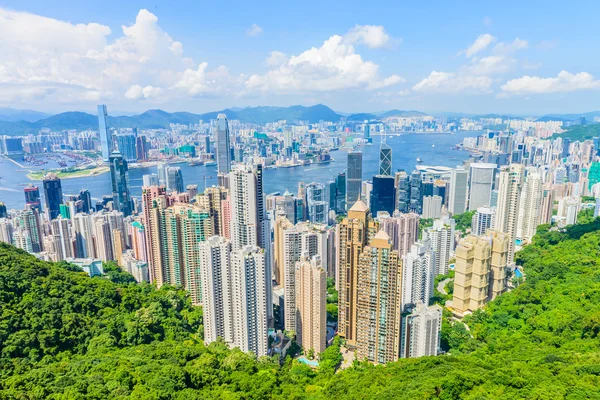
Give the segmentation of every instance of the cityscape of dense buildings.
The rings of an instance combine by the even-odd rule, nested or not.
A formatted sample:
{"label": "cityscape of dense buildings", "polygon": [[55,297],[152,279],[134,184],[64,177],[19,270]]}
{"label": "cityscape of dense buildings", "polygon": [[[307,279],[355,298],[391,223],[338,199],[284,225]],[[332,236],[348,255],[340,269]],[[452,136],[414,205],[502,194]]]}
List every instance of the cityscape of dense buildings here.
{"label": "cityscape of dense buildings", "polygon": [[[49,171],[40,184],[24,186],[24,209],[10,211],[0,204],[0,239],[48,261],[66,261],[80,266],[91,275],[103,274],[102,262],[113,262],[140,282],[180,286],[188,292],[193,304],[204,308],[204,342],[223,340],[230,346],[262,356],[284,351],[273,344],[283,335],[303,348],[305,355],[318,358],[337,334],[358,359],[380,364],[404,358],[439,355],[443,307],[433,304],[436,277],[443,276],[453,284],[452,299],[444,305],[459,319],[516,286],[523,273],[515,262],[515,252],[530,243],[541,223],[560,227],[575,224],[582,209],[594,209],[594,217],[600,212],[600,139],[573,141],[549,136],[560,131],[562,122],[548,122],[461,119],[455,122],[433,117],[389,117],[382,121],[305,123],[282,120],[261,126],[229,120],[225,114],[193,126],[172,125],[170,130],[110,129],[106,105],[98,106],[98,132],[43,132],[23,138],[2,137],[2,152],[7,155],[99,150],[95,164],[108,166],[113,193],[93,193],[102,198],[93,205],[90,188],[73,195],[64,195],[59,174]],[[483,132],[456,144],[472,153],[463,163],[453,168],[416,163],[414,170],[392,170],[395,149],[387,143],[386,135],[401,132],[453,132],[466,129]],[[329,162],[329,151],[339,148],[347,149],[346,169],[316,182],[300,182],[295,193],[265,193],[264,171],[270,168]],[[217,164],[218,184],[200,189],[172,161]],[[141,197],[132,196],[128,172],[133,164],[154,161],[157,172],[143,175]],[[362,146],[378,145],[378,173],[364,180]],[[331,290],[337,290],[337,318],[328,318],[327,306]],[[484,127],[505,124],[507,129],[493,130]]]}

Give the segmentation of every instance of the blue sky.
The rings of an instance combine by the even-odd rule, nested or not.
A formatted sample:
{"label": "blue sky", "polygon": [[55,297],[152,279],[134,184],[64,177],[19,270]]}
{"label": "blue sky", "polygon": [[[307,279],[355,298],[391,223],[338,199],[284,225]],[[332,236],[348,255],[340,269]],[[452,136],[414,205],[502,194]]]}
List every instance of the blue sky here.
{"label": "blue sky", "polygon": [[598,15],[600,3],[591,1],[542,1],[438,2],[354,2],[306,1],[292,5],[285,2],[173,2],[111,1],[93,2],[71,1],[0,1],[0,105],[55,112],[73,109],[92,110],[96,103],[106,103],[112,110],[141,111],[150,108],[203,112],[231,106],[312,104],[321,103],[345,112],[416,109],[428,112],[450,111],[479,113],[502,112],[533,115],[554,112],[581,112],[600,109],[600,69]]}

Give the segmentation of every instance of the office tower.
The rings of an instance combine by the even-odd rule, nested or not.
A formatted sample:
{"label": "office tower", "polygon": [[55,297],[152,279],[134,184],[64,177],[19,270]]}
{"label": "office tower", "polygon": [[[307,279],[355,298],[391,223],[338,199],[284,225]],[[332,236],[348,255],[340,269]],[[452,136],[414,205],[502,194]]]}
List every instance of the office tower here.
{"label": "office tower", "polygon": [[75,239],[75,258],[96,258],[94,243],[94,230],[92,222],[92,217],[86,214],[78,213],[73,218],[73,228]]}
{"label": "office tower", "polygon": [[403,264],[403,273],[402,277],[403,281],[403,306],[405,311],[412,306],[417,304],[419,301],[428,304],[434,292],[434,280],[437,273],[436,268],[436,255],[432,249],[428,240],[422,242],[418,242],[413,244],[409,253],[404,257]]}
{"label": "office tower", "polygon": [[378,229],[378,224],[369,217],[369,210],[363,202],[359,200],[348,210],[348,217],[344,218],[337,226],[336,236],[338,241],[338,258],[336,262],[339,274],[337,278],[339,312],[338,323],[338,332],[340,336],[345,338],[349,346],[356,346],[356,315],[358,282],[357,276],[359,257],[370,238],[374,237]]}
{"label": "office tower", "polygon": [[13,226],[11,222],[5,217],[1,217],[0,220],[0,242],[9,243],[9,244],[13,244]]}
{"label": "office tower", "polygon": [[114,260],[113,248],[112,243],[112,233],[110,227],[108,223],[104,217],[101,216],[94,219],[93,225],[94,227],[95,249],[96,256],[104,262]]}
{"label": "office tower", "polygon": [[113,207],[114,209],[122,212],[124,216],[132,215],[134,206],[131,197],[129,189],[129,177],[127,161],[123,158],[120,152],[117,150],[111,154],[109,159],[112,187]]}
{"label": "office tower", "polygon": [[504,292],[506,288],[507,281],[506,268],[507,270],[510,242],[510,238],[507,234],[491,229],[487,231],[486,236],[491,244],[491,249],[490,270],[488,292],[488,299],[493,300],[500,294]]}
{"label": "office tower", "polygon": [[523,188],[520,195],[516,237],[522,240],[531,241],[536,232],[537,227],[540,223],[540,217],[542,209],[543,191],[542,187],[543,181],[541,174],[535,168],[529,168],[527,174]]}
{"label": "office tower", "polygon": [[233,344],[233,319],[236,312],[232,307],[232,296],[235,289],[232,285],[231,243],[223,237],[214,236],[199,245],[200,251],[200,268],[203,298],[204,322],[204,340],[206,344],[216,341],[219,337],[224,339],[228,344]]}
{"label": "office tower", "polygon": [[129,163],[135,163],[137,160],[136,141],[136,137],[132,134],[127,133],[125,134],[120,134],[116,135],[117,148],[125,160]]}
{"label": "office tower", "polygon": [[345,213],[346,209],[346,176],[345,172],[340,172],[336,178],[336,189],[337,193],[336,206],[336,211],[339,213]]}
{"label": "office tower", "polygon": [[397,196],[396,209],[402,213],[408,213],[410,209],[410,199],[411,195],[410,176],[404,171],[400,171],[395,174],[395,178],[397,191]]}
{"label": "office tower", "polygon": [[371,139],[370,126],[367,120],[364,121],[363,133],[363,137],[366,141],[370,141]]}
{"label": "office tower", "polygon": [[379,219],[380,225],[380,229],[385,231],[391,239],[392,243],[393,249],[398,251],[400,257],[404,257],[409,252],[412,245],[414,243],[418,240],[419,234],[419,224],[420,218],[418,214],[412,213],[404,214],[397,211],[391,216],[387,216]]}
{"label": "office tower", "polygon": [[161,186],[165,186],[166,188],[167,182],[167,170],[169,166],[165,163],[160,161],[157,165],[158,185]]}
{"label": "office tower", "polygon": [[361,199],[362,175],[362,152],[348,152],[347,165],[346,199],[346,204],[347,206],[355,204],[356,201]]}
{"label": "office tower", "polygon": [[284,256],[285,256],[284,249],[284,232],[286,229],[293,228],[294,224],[285,216],[279,216],[275,218],[274,229],[274,275],[276,283],[283,286],[285,281],[284,276],[285,269]]}
{"label": "office tower", "polygon": [[336,182],[332,180],[333,181],[328,181],[326,185],[326,200],[328,201],[328,205],[330,212],[331,210],[336,211],[337,201],[337,186]]}
{"label": "office tower", "polygon": [[211,154],[212,152],[210,135],[206,134],[208,135],[204,136],[204,153],[207,154]]}
{"label": "office tower", "polygon": [[107,119],[108,119],[107,109],[106,105],[98,105],[97,108],[99,128],[100,143],[101,143],[102,160],[105,162],[109,162],[109,158],[113,151],[113,145],[112,136],[108,127]]}
{"label": "office tower", "polygon": [[166,188],[168,192],[176,192],[181,193],[185,192],[183,178],[182,173],[180,167],[168,167],[166,170]]}
{"label": "office tower", "polygon": [[381,364],[398,360],[400,347],[402,300],[402,264],[398,252],[392,249],[389,236],[382,229],[374,236],[369,245],[365,247],[360,256],[357,274],[357,294],[356,343],[358,359],[367,359],[372,362]]}
{"label": "office tower", "polygon": [[8,215],[6,206],[4,202],[0,202],[0,218],[6,218]]}
{"label": "office tower", "polygon": [[147,161],[149,152],[150,146],[147,140],[146,136],[140,135],[135,138],[135,143],[136,159],[139,161]]}
{"label": "office tower", "polygon": [[81,212],[87,213],[89,214],[93,210],[90,191],[87,189],[82,189],[79,193],[78,197],[80,201],[81,200],[82,204],[81,208]]}
{"label": "office tower", "polygon": [[502,168],[499,178],[498,201],[494,228],[509,235],[510,240],[508,262],[512,263],[514,259],[514,249],[516,237],[517,221],[519,217],[519,204],[520,196],[523,185],[524,166],[520,164],[511,164],[510,166]]}
{"label": "office tower", "polygon": [[53,173],[48,173],[43,180],[43,184],[46,206],[47,213],[50,220],[55,219],[60,213],[60,205],[63,201],[63,198],[61,182],[57,175]]}
{"label": "office tower", "polygon": [[198,185],[196,184],[189,184],[191,185],[186,185],[185,191],[186,191],[190,199],[194,198],[198,193]]}
{"label": "office tower", "polygon": [[453,215],[464,213],[466,211],[466,207],[468,187],[468,171],[462,168],[456,168],[451,171],[449,192],[448,199],[448,211]]}
{"label": "office tower", "polygon": [[463,314],[468,311],[474,311],[482,307],[487,301],[488,295],[489,277],[491,269],[491,245],[488,239],[482,236],[480,237],[470,235],[460,241],[455,253],[456,255],[454,287],[452,306],[455,310]]}
{"label": "office tower", "polygon": [[151,174],[144,174],[142,178],[143,182],[143,187],[158,186],[159,184],[159,179],[157,174],[153,173]]}
{"label": "office tower", "polygon": [[445,181],[440,179],[436,179],[433,184],[433,196],[439,196],[441,199],[442,205],[447,207],[448,203],[448,193],[449,183]]}
{"label": "office tower", "polygon": [[491,206],[491,195],[496,165],[489,163],[472,163],[470,166],[470,172],[469,211],[475,210],[480,207]]}
{"label": "office tower", "polygon": [[392,151],[391,147],[387,144],[385,140],[385,135],[381,143],[379,154],[379,175],[388,176],[392,177]]}
{"label": "office tower", "polygon": [[217,163],[217,170],[218,174],[228,174],[231,169],[231,156],[230,135],[227,117],[225,114],[219,114],[217,117],[216,153]]}
{"label": "office tower", "polygon": [[71,234],[70,221],[61,217],[57,217],[59,218],[53,219],[51,224],[52,228],[52,232],[55,241],[57,253],[56,261],[60,261],[64,260],[68,258],[74,258],[73,242]]}
{"label": "office tower", "polygon": [[419,302],[413,310],[411,314],[406,316],[403,320],[402,329],[402,340],[401,357],[406,358],[415,358],[425,356],[434,356],[438,355],[440,345],[443,308],[437,304],[427,307],[427,305]]}
{"label": "office tower", "polygon": [[329,204],[326,197],[325,185],[313,182],[305,186],[306,193],[308,217],[308,220],[313,223],[328,224]]}
{"label": "office tower", "polygon": [[394,185],[395,181],[392,176],[377,175],[373,177],[373,187],[370,196],[370,206],[372,214],[375,218],[381,210],[391,215],[395,209],[395,200],[396,190]]}
{"label": "office tower", "polygon": [[426,219],[436,218],[440,218],[441,214],[442,202],[442,198],[439,196],[423,196],[423,202],[422,217]]}
{"label": "office tower", "polygon": [[20,228],[20,234],[24,234],[28,236],[27,241],[27,248],[32,247],[27,251],[36,253],[44,251],[43,236],[43,231],[39,213],[36,208],[26,208],[18,213],[14,220],[14,226]]}
{"label": "office tower", "polygon": [[272,299],[269,295],[270,291],[270,277],[266,276],[267,271],[264,251],[256,246],[244,246],[240,249],[232,252],[231,284],[232,290],[231,301],[233,313],[233,335],[232,347],[239,347],[243,352],[252,351],[258,356],[263,356],[267,355],[268,340],[267,335],[268,309],[272,307]]}
{"label": "office tower", "polygon": [[24,188],[25,202],[26,206],[35,208],[39,211],[41,211],[41,207],[39,187],[30,184]]}
{"label": "office tower", "polygon": [[414,212],[418,214],[422,214],[422,199],[423,195],[422,188],[422,180],[421,173],[418,169],[412,172],[410,179],[410,204],[409,206],[410,212]]}
{"label": "office tower", "polygon": [[493,227],[495,222],[496,209],[492,207],[479,207],[475,213],[473,214],[471,228],[471,234],[477,236],[481,236],[485,234],[487,230]]}
{"label": "office tower", "polygon": [[326,307],[327,301],[327,289],[326,274],[321,265],[319,256],[315,256],[310,259],[308,257],[304,258],[297,264],[295,280],[296,282],[296,307],[293,311],[297,316],[295,329],[297,344],[306,350],[312,349],[315,354],[320,354],[326,349],[327,319]]}
{"label": "office tower", "polygon": [[436,271],[436,275],[447,274],[448,272],[448,263],[454,251],[455,220],[446,216],[440,219],[436,219],[431,227],[425,229],[423,233],[423,238],[429,240],[431,248],[434,252],[435,256]]}

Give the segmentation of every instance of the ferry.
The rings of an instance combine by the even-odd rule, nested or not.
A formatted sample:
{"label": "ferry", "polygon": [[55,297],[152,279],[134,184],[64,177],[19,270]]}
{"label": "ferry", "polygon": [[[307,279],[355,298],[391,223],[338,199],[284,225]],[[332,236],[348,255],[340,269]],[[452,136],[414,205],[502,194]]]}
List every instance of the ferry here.
{"label": "ferry", "polygon": [[417,163],[423,163],[423,160],[419,158],[416,159]]}
{"label": "ferry", "polygon": [[203,164],[206,166],[213,166],[217,164],[216,161],[208,161]]}

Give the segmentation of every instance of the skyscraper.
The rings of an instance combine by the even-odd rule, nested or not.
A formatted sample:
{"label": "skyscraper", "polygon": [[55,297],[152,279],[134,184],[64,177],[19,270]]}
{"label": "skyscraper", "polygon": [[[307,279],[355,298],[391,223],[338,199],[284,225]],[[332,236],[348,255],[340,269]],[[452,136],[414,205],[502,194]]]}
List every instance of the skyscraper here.
{"label": "skyscraper", "polygon": [[348,152],[347,165],[346,195],[346,203],[347,207],[356,203],[356,201],[361,199],[362,177],[362,152]]}
{"label": "skyscraper", "polygon": [[456,168],[451,171],[450,182],[450,186],[448,200],[448,211],[453,215],[464,213],[466,211],[466,207],[468,187],[468,171],[462,168]]}
{"label": "skyscraper", "polygon": [[422,199],[423,195],[422,186],[422,178],[420,170],[414,170],[411,175],[410,180],[410,212],[414,212],[418,214],[422,214]]}
{"label": "skyscraper", "polygon": [[490,269],[488,293],[488,299],[493,300],[506,290],[507,282],[507,270],[510,242],[510,235],[491,229],[487,231],[486,235],[491,246],[491,252]]}
{"label": "skyscraper", "polygon": [[72,238],[71,233],[70,220],[59,217],[52,221],[52,233],[54,237],[54,241],[56,246],[56,261],[59,261],[74,257],[74,251]]}
{"label": "skyscraper", "polygon": [[520,195],[519,206],[519,217],[517,221],[517,228],[516,237],[522,240],[531,241],[536,232],[537,227],[540,223],[540,217],[542,209],[543,191],[543,182],[541,174],[534,168],[528,168],[527,175]]}
{"label": "skyscraper", "polygon": [[73,216],[73,228],[75,236],[75,258],[96,258],[94,243],[94,229],[92,223],[92,218],[88,215],[80,213]]}
{"label": "skyscraper", "polygon": [[451,255],[454,251],[455,220],[446,216],[440,219],[436,219],[431,227],[425,229],[423,233],[423,237],[429,240],[431,247],[435,254],[435,259],[436,269],[435,275],[448,274],[448,264]]}
{"label": "skyscraper", "polygon": [[369,121],[365,119],[364,123],[363,134],[363,138],[367,141],[371,141],[371,137]]}
{"label": "skyscraper", "polygon": [[150,174],[146,174],[142,175],[143,187],[158,186],[159,182],[158,175],[154,173]]}
{"label": "skyscraper", "polygon": [[306,257],[297,263],[295,270],[296,291],[295,295],[296,303],[296,309],[293,311],[296,316],[296,325],[295,329],[297,342],[302,347],[307,350],[313,349],[316,354],[320,354],[326,349],[327,318],[326,307],[327,291],[326,274],[320,263],[321,260],[319,256],[310,258]]}
{"label": "skyscraper", "polygon": [[404,318],[402,326],[402,343],[401,356],[404,358],[413,358],[425,356],[435,356],[439,353],[440,346],[442,319],[443,308],[436,304],[428,307],[423,303],[419,302],[409,315]]}
{"label": "skyscraper", "polygon": [[472,217],[471,232],[473,235],[478,236],[484,235],[488,229],[492,228],[494,225],[496,210],[494,207],[479,207]]}
{"label": "skyscraper", "polygon": [[104,262],[114,260],[113,248],[112,243],[112,234],[108,221],[102,216],[98,216],[100,217],[95,218],[93,224],[94,228],[95,250],[96,256]]}
{"label": "skyscraper", "polygon": [[373,187],[369,197],[371,197],[370,204],[372,214],[375,218],[380,211],[384,211],[391,215],[393,214],[395,207],[395,200],[396,190],[394,185],[395,181],[393,177],[389,175],[377,175],[373,177]]}
{"label": "skyscraper", "polygon": [[423,202],[422,217],[425,219],[436,218],[440,218],[441,214],[442,206],[442,197],[436,195],[432,196],[423,196]]}
{"label": "skyscraper", "polygon": [[404,257],[403,266],[403,299],[402,303],[405,311],[412,306],[416,305],[419,301],[428,304],[434,292],[434,281],[436,274],[436,257],[435,253],[431,248],[429,240],[421,241],[413,244],[409,253]]}
{"label": "skyscraper", "polygon": [[40,195],[39,188],[40,187],[30,184],[24,188],[25,200],[26,206],[35,208],[39,211],[41,211]]}
{"label": "skyscraper", "polygon": [[126,133],[122,134],[116,135],[117,148],[127,162],[136,162],[137,160],[136,141],[136,137],[132,134]]}
{"label": "skyscraper", "polygon": [[113,206],[115,210],[121,211],[125,217],[132,214],[133,210],[133,202],[130,195],[129,186],[128,162],[123,158],[120,152],[117,150],[111,154],[109,159],[110,163],[110,168],[112,187]]}
{"label": "skyscraper", "polygon": [[543,184],[542,197],[542,203],[540,215],[539,224],[548,224],[551,222],[553,213],[554,205],[554,189],[551,183]]}
{"label": "skyscraper", "polygon": [[168,192],[173,192],[184,193],[185,190],[182,173],[180,167],[168,167],[166,171],[166,188]]}
{"label": "skyscraper", "polygon": [[511,164],[510,166],[502,168],[499,178],[498,201],[494,228],[509,235],[510,240],[509,247],[508,262],[512,263],[514,259],[514,248],[517,237],[517,224],[519,216],[519,203],[521,192],[523,186],[524,166],[520,164]]}
{"label": "skyscraper", "polygon": [[305,186],[306,193],[308,216],[309,221],[313,223],[328,224],[329,204],[326,197],[326,189],[324,184],[313,182]]}
{"label": "skyscraper", "polygon": [[392,249],[389,236],[381,229],[361,253],[358,267],[356,336],[357,359],[366,359],[375,363],[384,363],[398,360],[400,347],[402,300],[402,265],[398,252]]}
{"label": "skyscraper", "polygon": [[217,127],[216,144],[217,170],[218,174],[228,174],[231,169],[231,157],[230,134],[227,118],[225,114],[219,114],[217,117]]}
{"label": "skyscraper", "polygon": [[397,211],[391,217],[379,218],[380,224],[380,229],[384,230],[391,238],[393,249],[399,252],[400,257],[404,257],[409,252],[412,245],[414,243],[418,240],[419,234],[419,224],[420,218],[418,214],[412,213],[405,214]]}
{"label": "skyscraper", "polygon": [[44,192],[45,196],[46,208],[50,220],[55,219],[60,213],[60,205],[63,201],[63,198],[61,182],[57,175],[53,173],[49,173],[44,177],[43,182]]}
{"label": "skyscraper", "polygon": [[396,209],[402,213],[408,213],[410,209],[411,188],[410,183],[410,176],[404,171],[400,171],[395,174],[396,187],[397,189],[397,194]]}
{"label": "skyscraper", "polygon": [[113,151],[113,145],[112,136],[108,127],[107,121],[108,117],[106,105],[98,105],[97,108],[99,128],[100,143],[101,143],[102,160],[105,162],[109,162],[109,158]]}
{"label": "skyscraper", "polygon": [[346,210],[346,176],[345,172],[340,172],[336,178],[336,188],[337,192],[336,205],[336,211],[339,213],[344,213]]}
{"label": "skyscraper", "polygon": [[482,307],[487,302],[489,281],[489,274],[491,270],[491,243],[484,237],[479,237],[470,235],[461,240],[456,250],[455,275],[452,308],[460,313],[464,313],[468,311],[474,311]]}
{"label": "skyscraper", "polygon": [[338,241],[338,257],[337,262],[339,274],[337,278],[337,284],[339,295],[338,305],[339,303],[338,331],[339,335],[345,338],[350,347],[356,345],[356,328],[358,288],[357,276],[359,257],[370,238],[374,237],[378,230],[378,224],[370,218],[368,207],[358,199],[349,210],[347,218],[337,225],[336,237]]}
{"label": "skyscraper", "polygon": [[381,143],[379,154],[379,174],[386,176],[392,176],[392,151],[391,147],[387,144],[385,140],[385,136],[384,136]]}
{"label": "skyscraper", "polygon": [[480,207],[491,206],[491,195],[496,164],[486,163],[474,163],[470,165],[471,170],[470,174],[469,209],[470,211],[475,210]]}

